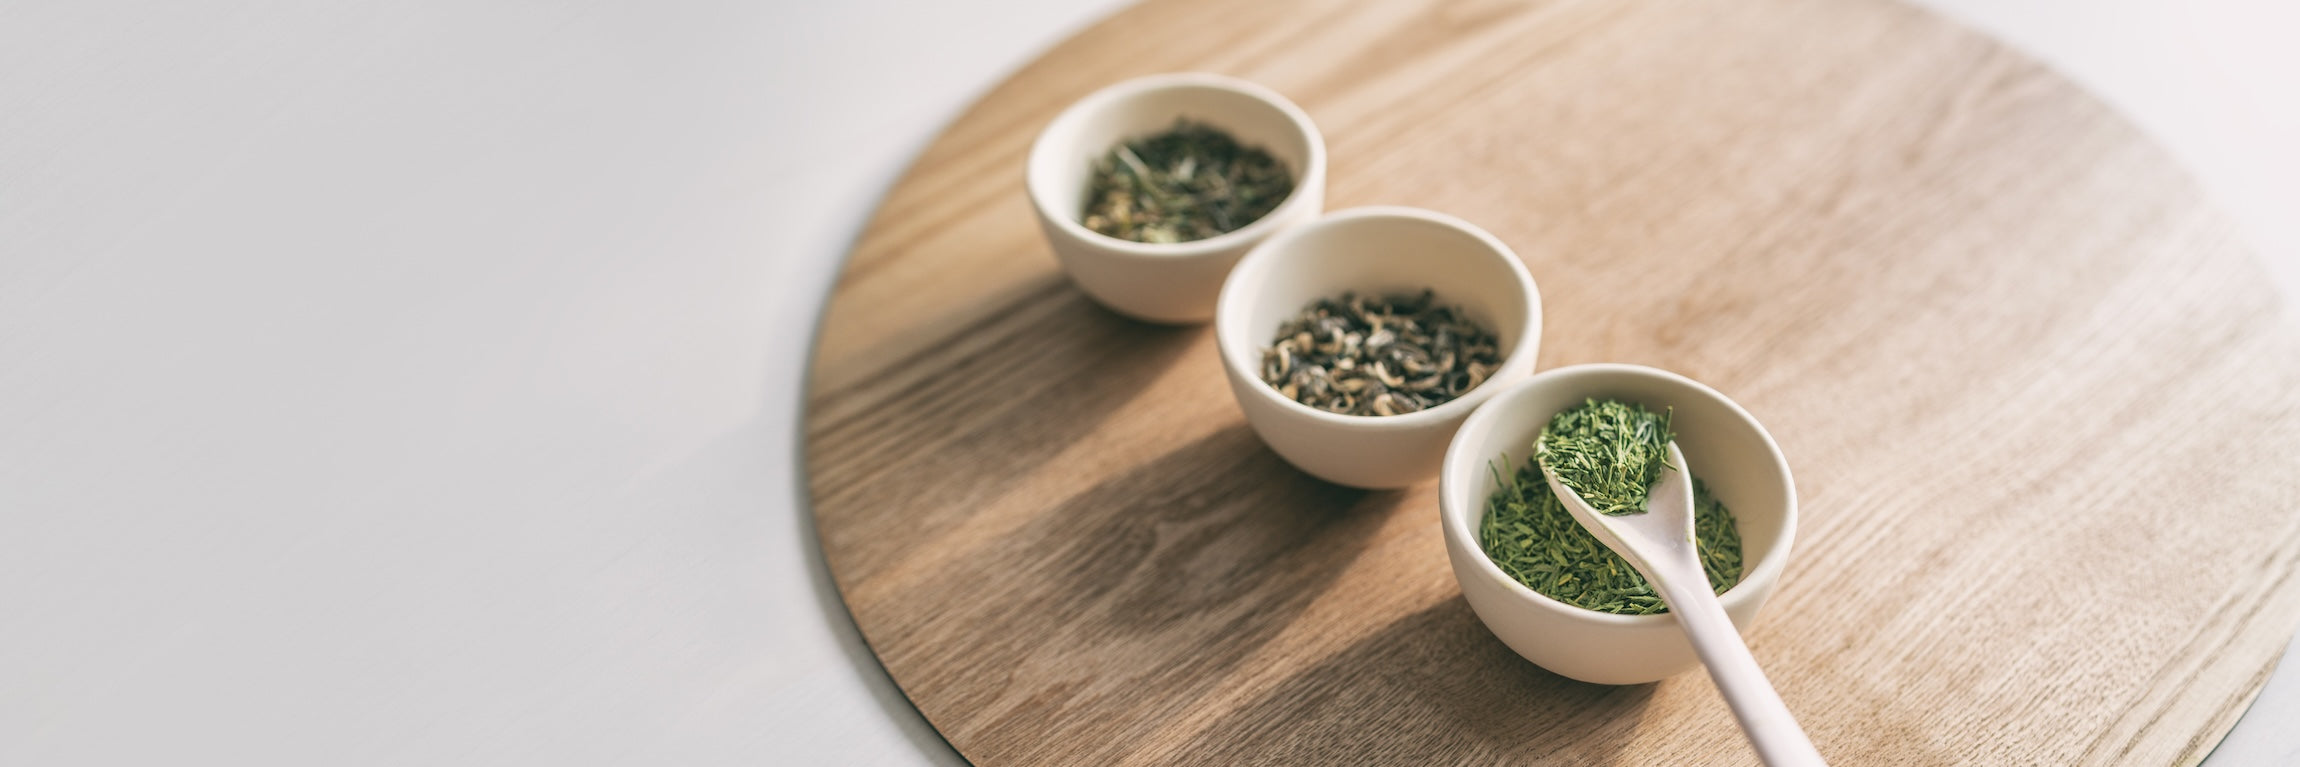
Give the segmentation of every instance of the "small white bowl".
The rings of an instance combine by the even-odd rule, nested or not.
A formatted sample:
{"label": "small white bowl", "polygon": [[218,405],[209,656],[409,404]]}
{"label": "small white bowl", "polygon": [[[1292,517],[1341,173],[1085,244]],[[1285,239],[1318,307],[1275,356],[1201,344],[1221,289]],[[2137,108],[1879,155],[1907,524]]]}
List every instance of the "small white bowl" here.
{"label": "small white bowl", "polygon": [[[1273,91],[1248,82],[1212,74],[1182,73],[1143,77],[1118,83],[1090,94],[1061,113],[1038,136],[1029,155],[1025,187],[1049,242],[1062,267],[1089,296],[1119,313],[1158,323],[1196,323],[1210,318],[1225,275],[1246,251],[1279,230],[1315,218],[1323,209],[1327,155],[1321,134],[1304,111]],[[1294,175],[1295,189],[1275,209],[1245,227],[1210,238],[1180,243],[1140,243],[1099,234],[1081,225],[1092,169],[1121,141],[1171,128],[1182,117],[1226,131],[1245,146],[1261,148],[1283,162]]]}
{"label": "small white bowl", "polygon": [[1720,597],[1736,626],[1747,628],[1775,587],[1789,555],[1797,519],[1795,488],[1784,457],[1766,430],[1740,406],[1709,387],[1670,372],[1635,365],[1591,364],[1549,370],[1495,395],[1458,430],[1447,452],[1440,487],[1441,522],[1452,568],[1467,601],[1494,634],[1523,657],[1562,676],[1597,684],[1635,684],[1656,681],[1692,668],[1698,661],[1672,614],[1633,616],[1598,612],[1556,601],[1519,583],[1494,564],[1483,551],[1477,535],[1489,498],[1497,488],[1494,470],[1511,477],[1530,456],[1541,430],[1555,414],[1591,398],[1622,400],[1654,409],[1672,408],[1672,429],[1692,471],[1735,516],[1743,538],[1743,579]]}
{"label": "small white bowl", "polygon": [[[1365,207],[1338,212],[1281,233],[1251,251],[1233,268],[1221,292],[1215,324],[1217,344],[1232,390],[1250,425],[1278,455],[1302,470],[1327,481],[1364,488],[1401,488],[1436,475],[1448,441],[1467,416],[1492,393],[1532,372],[1542,324],[1539,292],[1526,268],[1506,245],[1481,229],[1450,216],[1408,207]],[[1493,331],[1504,356],[1498,369],[1485,381],[1458,398],[1421,411],[1391,416],[1352,416],[1315,409],[1285,396],[1258,378],[1262,357],[1283,324],[1316,301],[1353,291],[1365,296],[1416,292],[1432,290],[1438,302],[1459,307],[1467,317]]]}

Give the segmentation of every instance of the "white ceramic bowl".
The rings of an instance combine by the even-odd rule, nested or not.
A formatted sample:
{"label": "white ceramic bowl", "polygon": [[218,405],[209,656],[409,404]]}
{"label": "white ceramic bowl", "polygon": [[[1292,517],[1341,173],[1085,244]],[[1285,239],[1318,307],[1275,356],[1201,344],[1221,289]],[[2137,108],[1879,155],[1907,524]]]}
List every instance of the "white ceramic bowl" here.
{"label": "white ceramic bowl", "polygon": [[[1316,217],[1323,209],[1327,156],[1322,137],[1305,112],[1275,92],[1248,82],[1212,74],[1183,73],[1150,76],[1125,81],[1092,93],[1060,114],[1042,131],[1029,153],[1026,190],[1059,263],[1086,293],[1109,308],[1140,319],[1164,323],[1200,323],[1213,315],[1216,296],[1228,271],[1246,251],[1275,232]],[[1181,117],[1223,129],[1246,146],[1262,148],[1281,160],[1295,176],[1295,190],[1271,212],[1242,228],[1207,239],[1178,243],[1139,243],[1099,234],[1081,225],[1092,167],[1122,140],[1168,129]]]}
{"label": "white ceramic bowl", "polygon": [[[1401,488],[1436,475],[1449,439],[1480,402],[1533,370],[1541,328],[1541,307],[1537,287],[1525,267],[1508,247],[1481,229],[1450,216],[1412,208],[1370,207],[1341,211],[1280,233],[1245,255],[1223,284],[1215,324],[1217,344],[1233,393],[1251,426],[1274,451],[1298,468],[1330,482],[1366,488]],[[1422,411],[1392,416],[1350,416],[1314,409],[1284,396],[1258,378],[1262,356],[1285,322],[1316,301],[1352,291],[1362,294],[1416,293],[1431,289],[1439,302],[1459,307],[1471,319],[1494,331],[1505,358],[1491,377],[1459,398]]]}
{"label": "white ceramic bowl", "polygon": [[1692,668],[1698,661],[1672,615],[1626,616],[1588,610],[1551,599],[1515,581],[1484,555],[1477,532],[1496,481],[1491,465],[1510,477],[1529,458],[1542,427],[1558,412],[1592,398],[1613,399],[1673,410],[1671,427],[1693,473],[1735,514],[1743,541],[1744,578],[1720,597],[1736,626],[1747,627],[1777,583],[1790,552],[1797,517],[1795,489],[1785,459],[1768,432],[1742,408],[1715,390],[1679,375],[1642,366],[1595,363],[1549,370],[1495,395],[1463,424],[1447,450],[1440,488],[1441,521],[1453,571],[1469,604],[1494,634],[1526,659],[1563,676],[1599,684],[1650,683]]}

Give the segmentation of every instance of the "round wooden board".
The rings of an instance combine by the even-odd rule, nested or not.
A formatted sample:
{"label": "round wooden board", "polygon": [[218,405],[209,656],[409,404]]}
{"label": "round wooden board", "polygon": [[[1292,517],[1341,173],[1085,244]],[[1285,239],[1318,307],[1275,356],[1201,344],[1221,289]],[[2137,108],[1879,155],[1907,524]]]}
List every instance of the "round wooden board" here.
{"label": "round wooden board", "polygon": [[1148,72],[1207,69],[1265,83],[1305,106],[1330,141],[1332,205],[1409,204],[1453,213],[1490,229],[1526,259],[1548,306],[1539,368],[1602,360],[1655,364],[1715,385],[1768,424],[1794,466],[1805,511],[1794,560],[1749,642],[1824,754],[1841,764],[2179,763],[2200,760],[2247,706],[2300,618],[2300,412],[2300,346],[2265,278],[2187,177],[2133,128],[2058,76],[1965,29],[1884,0],[1495,3],[1149,1],[1080,34],[990,93],[943,134],[890,193],[846,266],[821,331],[808,404],[807,471],[826,559],[862,631],[896,681],[949,741],[977,764],[1749,763],[1754,757],[1703,674],[1619,689],[1573,683],[1520,660],[1487,632],[1461,599],[1442,550],[1433,484],[1378,494],[1328,486],[1294,471],[1257,443],[1226,391],[1208,330],[1140,325],[1097,308],[1060,275],[1020,189],[1025,148],[1055,111],[1096,87]]}

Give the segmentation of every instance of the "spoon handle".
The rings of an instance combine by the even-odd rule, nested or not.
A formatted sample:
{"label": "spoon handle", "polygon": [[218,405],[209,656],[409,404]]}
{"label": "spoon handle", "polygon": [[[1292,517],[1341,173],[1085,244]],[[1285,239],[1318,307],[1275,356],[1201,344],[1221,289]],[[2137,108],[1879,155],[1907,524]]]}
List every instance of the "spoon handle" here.
{"label": "spoon handle", "polygon": [[1759,666],[1695,562],[1691,570],[1653,581],[1663,585],[1661,596],[1680,623],[1716,685],[1764,763],[1770,767],[1784,767],[1826,764]]}

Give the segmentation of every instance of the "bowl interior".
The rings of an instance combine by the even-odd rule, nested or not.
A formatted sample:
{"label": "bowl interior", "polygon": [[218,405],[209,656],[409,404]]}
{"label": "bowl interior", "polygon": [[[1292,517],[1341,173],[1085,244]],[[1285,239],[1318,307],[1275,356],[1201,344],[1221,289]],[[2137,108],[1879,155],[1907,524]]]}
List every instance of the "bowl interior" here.
{"label": "bowl interior", "polygon": [[[1038,205],[1056,219],[1076,224],[1083,215],[1093,167],[1123,140],[1160,132],[1173,126],[1177,118],[1186,118],[1227,131],[1244,146],[1261,148],[1284,163],[1293,176],[1298,190],[1306,183],[1317,141],[1297,111],[1272,101],[1280,97],[1254,86],[1212,76],[1184,75],[1147,78],[1117,85],[1089,96],[1053,121],[1034,147],[1028,171],[1030,192]],[[1092,233],[1080,226],[1078,232]]]}
{"label": "bowl interior", "polygon": [[1340,212],[1280,234],[1243,259],[1225,287],[1216,328],[1225,355],[1238,370],[1257,371],[1263,349],[1272,343],[1284,323],[1318,300],[1353,291],[1365,296],[1433,290],[1438,302],[1459,307],[1468,318],[1495,332],[1506,365],[1518,353],[1538,312],[1523,266],[1498,241],[1461,223],[1417,210],[1372,208]]}
{"label": "bowl interior", "polygon": [[[1462,427],[1445,460],[1441,504],[1448,524],[1474,542],[1489,498],[1497,488],[1494,469],[1510,477],[1531,458],[1534,444],[1550,417],[1589,398],[1616,399],[1653,409],[1670,408],[1678,443],[1695,476],[1734,513],[1743,541],[1743,585],[1761,568],[1778,570],[1773,554],[1784,549],[1794,511],[1794,486],[1776,443],[1750,415],[1715,390],[1664,371],[1627,365],[1583,365],[1544,372],[1494,397]],[[1540,596],[1539,600],[1586,615],[1625,618],[1652,616],[1612,616],[1571,606]],[[1514,584],[1497,566],[1484,562],[1497,576]],[[1741,589],[1738,585],[1723,596],[1730,604]],[[1539,593],[1519,585],[1525,594]]]}

